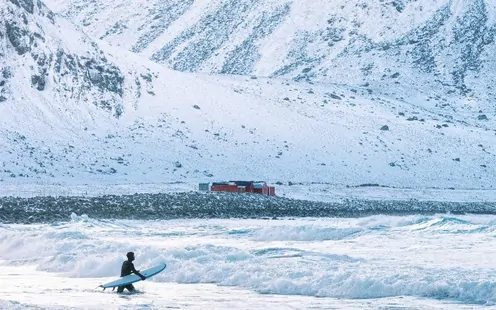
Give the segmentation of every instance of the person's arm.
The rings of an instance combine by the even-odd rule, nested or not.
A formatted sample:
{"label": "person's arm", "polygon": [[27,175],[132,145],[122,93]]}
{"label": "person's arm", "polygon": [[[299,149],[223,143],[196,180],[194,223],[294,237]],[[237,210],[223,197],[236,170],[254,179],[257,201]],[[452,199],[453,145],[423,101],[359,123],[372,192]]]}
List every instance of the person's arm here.
{"label": "person's arm", "polygon": [[140,272],[136,270],[133,263],[131,263],[131,271],[135,274],[139,276],[142,280],[145,280],[146,278],[145,276],[140,273],[138,273]]}

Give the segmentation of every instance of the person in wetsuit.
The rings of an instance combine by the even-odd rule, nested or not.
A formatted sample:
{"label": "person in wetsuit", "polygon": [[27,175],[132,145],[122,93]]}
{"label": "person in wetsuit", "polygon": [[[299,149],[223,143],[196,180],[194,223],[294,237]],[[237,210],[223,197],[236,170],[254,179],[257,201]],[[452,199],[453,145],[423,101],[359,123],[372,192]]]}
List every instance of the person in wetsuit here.
{"label": "person in wetsuit", "polygon": [[[129,275],[133,273],[139,276],[143,281],[147,278],[144,276],[136,270],[133,263],[132,263],[135,259],[134,253],[129,251],[126,255],[128,259],[128,260],[124,261],[121,268],[121,277],[123,277]],[[117,292],[120,293],[126,288],[129,291],[135,291],[135,289],[133,285],[129,284],[125,286],[119,286]]]}

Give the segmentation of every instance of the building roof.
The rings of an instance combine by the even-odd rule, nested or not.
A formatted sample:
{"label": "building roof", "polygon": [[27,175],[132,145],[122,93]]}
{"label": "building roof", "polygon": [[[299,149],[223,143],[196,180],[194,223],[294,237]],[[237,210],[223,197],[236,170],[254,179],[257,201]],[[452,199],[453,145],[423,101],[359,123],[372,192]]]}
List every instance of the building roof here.
{"label": "building roof", "polygon": [[229,181],[232,182],[239,186],[243,186],[247,187],[251,185],[254,182],[252,181]]}
{"label": "building roof", "polygon": [[212,182],[212,186],[225,185],[230,185],[229,182]]}

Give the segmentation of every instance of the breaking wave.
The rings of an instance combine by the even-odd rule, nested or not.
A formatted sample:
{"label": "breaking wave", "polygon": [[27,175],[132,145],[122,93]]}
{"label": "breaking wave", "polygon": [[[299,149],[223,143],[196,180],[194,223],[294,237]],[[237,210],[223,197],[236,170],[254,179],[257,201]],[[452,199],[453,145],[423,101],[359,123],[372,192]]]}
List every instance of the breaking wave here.
{"label": "breaking wave", "polygon": [[[109,278],[117,276],[125,252],[131,249],[135,251],[137,268],[167,262],[167,270],[149,281],[184,283],[206,283],[250,289],[262,294],[304,295],[309,296],[359,299],[401,296],[410,296],[455,300],[461,302],[492,305],[496,303],[496,283],[493,276],[496,268],[485,265],[460,265],[457,261],[440,264],[429,262],[430,255],[439,255],[440,260],[447,247],[424,257],[422,252],[411,252],[417,240],[444,240],[438,246],[455,238],[473,235],[473,238],[494,238],[495,217],[471,216],[462,217],[441,215],[427,216],[375,216],[357,219],[253,220],[182,220],[166,221],[98,220],[74,214],[69,223],[25,225],[3,225],[0,237],[0,258],[6,265],[36,265],[38,270],[58,273],[64,276],[84,278]],[[460,250],[459,255],[470,255],[471,250],[467,242],[467,248]],[[411,250],[398,251],[410,241]],[[420,256],[408,260],[406,253]]]}

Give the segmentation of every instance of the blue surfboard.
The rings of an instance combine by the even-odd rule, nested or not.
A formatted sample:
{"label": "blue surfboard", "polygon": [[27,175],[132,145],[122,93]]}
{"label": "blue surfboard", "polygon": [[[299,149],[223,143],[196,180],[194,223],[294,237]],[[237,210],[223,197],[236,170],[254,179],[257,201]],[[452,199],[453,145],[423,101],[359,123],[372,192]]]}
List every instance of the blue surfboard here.
{"label": "blue surfboard", "polygon": [[[114,288],[119,286],[123,286],[137,282],[142,280],[139,276],[135,274],[131,274],[120,278],[116,280],[103,284],[99,286],[105,289],[108,288]],[[149,278],[161,272],[166,268],[166,264],[162,263],[160,264],[152,267],[139,272],[147,278]]]}

